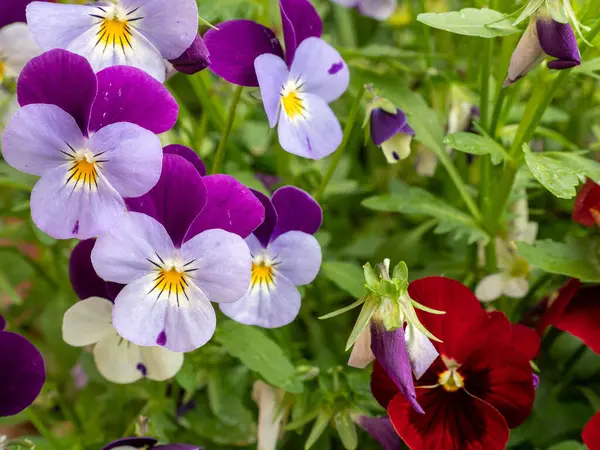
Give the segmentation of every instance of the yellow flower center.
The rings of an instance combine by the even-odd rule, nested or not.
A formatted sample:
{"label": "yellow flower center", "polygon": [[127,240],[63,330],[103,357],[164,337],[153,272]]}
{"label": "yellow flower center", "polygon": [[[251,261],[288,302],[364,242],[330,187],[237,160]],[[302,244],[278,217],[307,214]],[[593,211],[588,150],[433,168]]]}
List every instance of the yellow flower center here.
{"label": "yellow flower center", "polygon": [[1,59],[0,62],[0,82],[1,84],[4,78],[5,74],[5,72],[6,68],[4,63]]}
{"label": "yellow flower center", "polygon": [[282,96],[281,100],[284,110],[288,117],[293,119],[299,115],[301,115],[304,109],[303,102],[299,96],[297,90],[291,90],[286,94]]}
{"label": "yellow flower center", "polygon": [[126,47],[132,48],[131,41],[132,33],[127,20],[120,20],[116,14],[111,18],[103,18],[100,27],[100,29],[97,34],[98,38],[96,45],[103,43],[105,48],[109,45],[115,46],[119,45],[124,51]]}
{"label": "yellow flower center", "polygon": [[187,277],[185,272],[173,267],[169,269],[163,268],[159,270],[159,275],[154,279],[155,285],[152,290],[158,291],[158,299],[164,293],[166,293],[169,299],[174,293],[179,304],[179,295],[184,294],[187,298],[186,290],[188,283],[186,279]]}
{"label": "yellow flower center", "polygon": [[529,273],[530,267],[528,262],[523,258],[519,257],[514,260],[510,269],[510,275],[515,278],[526,277]]}
{"label": "yellow flower center", "polygon": [[270,287],[273,283],[273,267],[262,260],[261,262],[253,262],[251,272],[251,287],[260,286],[264,284]]}
{"label": "yellow flower center", "polygon": [[455,392],[464,387],[464,377],[457,371],[460,366],[457,362],[442,355],[442,359],[448,369],[445,371],[439,374],[438,383],[448,392]]}
{"label": "yellow flower center", "polygon": [[90,190],[93,187],[97,188],[98,186],[97,182],[99,175],[97,164],[92,157],[86,154],[73,156],[72,165],[68,171],[68,178],[66,184],[74,184],[74,188],[78,186],[81,181],[82,186],[87,186]]}

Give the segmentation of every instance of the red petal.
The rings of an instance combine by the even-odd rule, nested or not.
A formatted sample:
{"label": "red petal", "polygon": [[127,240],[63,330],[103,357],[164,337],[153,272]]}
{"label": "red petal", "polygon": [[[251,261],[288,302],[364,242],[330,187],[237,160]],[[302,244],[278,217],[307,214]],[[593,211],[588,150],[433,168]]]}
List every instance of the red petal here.
{"label": "red petal", "polygon": [[600,413],[596,413],[592,418],[587,424],[583,430],[582,435],[583,440],[585,444],[589,450],[600,450]]}
{"label": "red petal", "polygon": [[465,389],[471,394],[490,404],[502,414],[511,428],[518,426],[530,415],[535,397],[535,391],[533,383],[533,374],[528,358],[510,346],[505,346],[500,348],[484,347],[473,353],[461,370],[465,378]]}
{"label": "red petal", "polygon": [[561,318],[564,313],[565,309],[579,289],[581,285],[580,281],[576,279],[570,279],[566,284],[561,287],[556,298],[544,314],[540,322],[537,327],[537,332],[541,335],[545,330],[549,326],[556,323]]}
{"label": "red petal", "polygon": [[398,394],[399,390],[397,386],[387,374],[381,365],[375,360],[371,377],[371,391],[378,402],[386,409],[392,398]]}
{"label": "red petal", "polygon": [[514,349],[521,353],[528,360],[533,360],[537,356],[541,343],[541,339],[537,332],[531,328],[518,324],[512,324],[512,333],[510,343],[509,345]]}
{"label": "red petal", "polygon": [[427,277],[410,283],[408,291],[412,299],[430,308],[446,311],[446,315],[436,315],[418,310],[418,315],[424,326],[443,343],[434,343],[440,353],[459,362],[463,362],[473,350],[481,344],[481,340],[473,338],[480,327],[484,327],[488,320],[488,316],[473,293],[465,286],[459,282],[448,278],[440,277]]}
{"label": "red petal", "polygon": [[600,210],[600,186],[591,180],[588,180],[577,195],[572,214],[573,220],[588,227],[592,227],[598,222],[597,220]]}
{"label": "red petal", "polygon": [[446,392],[442,387],[434,389],[418,389],[418,400],[426,412],[424,415],[416,413],[402,395],[398,395],[393,398],[388,407],[388,414],[396,431],[411,450],[504,450],[509,438],[509,429],[502,415],[490,404],[469,395],[463,390],[452,393]]}

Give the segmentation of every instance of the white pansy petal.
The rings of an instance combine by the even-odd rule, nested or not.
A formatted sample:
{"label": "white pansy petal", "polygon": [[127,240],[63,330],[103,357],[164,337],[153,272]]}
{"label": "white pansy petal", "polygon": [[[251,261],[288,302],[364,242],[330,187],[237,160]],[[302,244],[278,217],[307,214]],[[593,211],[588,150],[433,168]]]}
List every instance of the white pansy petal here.
{"label": "white pansy petal", "polygon": [[147,371],[147,378],[157,381],[163,381],[171,378],[177,374],[183,365],[184,357],[183,353],[173,352],[165,348],[157,346],[158,347],[141,347],[141,354],[142,361]]}
{"label": "white pansy petal", "polygon": [[378,20],[385,20],[392,16],[397,6],[397,0],[364,0],[359,3],[358,7],[361,14],[371,17]]}
{"label": "white pansy petal", "polygon": [[475,290],[475,294],[478,299],[483,302],[487,302],[495,300],[503,294],[506,278],[503,273],[495,273],[497,274],[492,274],[485,277],[480,281]]}
{"label": "white pansy petal", "polygon": [[194,261],[185,267],[193,283],[204,292],[211,302],[233,302],[241,298],[247,291],[250,281],[252,259],[248,246],[240,236],[220,229],[213,229],[202,232],[182,245],[181,252],[183,262]]}
{"label": "white pansy petal", "polygon": [[413,373],[416,379],[419,379],[428,369],[438,356],[438,352],[427,336],[426,336],[413,325],[408,323],[405,333],[406,346]]}
{"label": "white pansy petal", "polygon": [[513,298],[521,298],[525,296],[529,290],[529,283],[527,279],[523,277],[511,277],[506,279],[504,286],[503,293],[507,296]]}
{"label": "white pansy petal", "polygon": [[91,297],[75,304],[66,312],[63,318],[62,333],[64,341],[71,346],[80,347],[97,343],[111,334],[115,332],[112,323],[112,312],[113,304],[109,300],[98,297]]}
{"label": "white pansy petal", "polygon": [[280,236],[268,246],[268,253],[276,265],[276,273],[284,276],[296,285],[303,285],[311,283],[317,275],[320,269],[322,258],[321,249],[317,240],[311,235],[298,231],[290,231]]}
{"label": "white pansy petal", "polygon": [[250,252],[253,256],[259,255],[265,251],[265,249],[262,245],[259,240],[254,234],[250,234],[245,240],[245,241],[249,248]]}
{"label": "white pansy petal", "polygon": [[96,344],[93,350],[94,358],[98,369],[102,376],[113,383],[124,384],[132,383],[142,378],[143,374],[140,366],[141,358],[140,347],[124,340],[115,332]]}
{"label": "white pansy petal", "polygon": [[351,354],[348,363],[349,366],[362,369],[366,367],[369,363],[376,358],[371,349],[371,328],[369,324],[359,335],[358,339],[353,345]]}
{"label": "white pansy petal", "polygon": [[33,40],[25,23],[17,22],[6,26],[0,29],[0,53],[4,59],[6,73],[5,76],[17,78],[25,64],[32,58],[40,54],[42,52]]}
{"label": "white pansy petal", "polygon": [[62,4],[41,2],[33,2],[27,6],[26,12],[29,29],[34,40],[42,50],[49,50],[55,48],[66,48],[71,42],[94,26],[94,24],[99,20],[91,15],[101,12],[98,7],[91,6]]}

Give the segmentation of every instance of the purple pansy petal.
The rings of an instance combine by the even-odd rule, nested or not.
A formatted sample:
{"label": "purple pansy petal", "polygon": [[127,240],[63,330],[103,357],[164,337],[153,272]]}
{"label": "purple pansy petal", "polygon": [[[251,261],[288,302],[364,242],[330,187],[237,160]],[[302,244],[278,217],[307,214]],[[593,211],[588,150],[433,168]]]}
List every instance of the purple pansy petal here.
{"label": "purple pansy petal", "polygon": [[122,198],[106,179],[103,174],[99,173],[94,187],[89,187],[87,183],[73,181],[64,183],[69,177],[68,172],[72,165],[67,164],[45,172],[32,190],[30,203],[32,220],[44,232],[57,239],[87,239],[101,235],[117,224],[123,215],[124,211],[124,202]]}
{"label": "purple pansy petal", "polygon": [[549,68],[558,70],[565,69],[580,65],[581,59],[577,43],[577,39],[570,23],[563,24],[552,19],[546,20],[541,19],[536,21],[536,26],[540,44],[545,53],[557,59],[548,63]]}
{"label": "purple pansy petal", "polygon": [[385,20],[392,16],[397,6],[397,0],[363,0],[358,4],[358,8],[361,14],[378,20]]}
{"label": "purple pansy petal", "polygon": [[540,378],[537,374],[533,374],[532,376],[533,380],[534,389],[537,389],[539,386],[540,382]]}
{"label": "purple pansy petal", "polygon": [[92,264],[97,274],[105,280],[123,284],[129,283],[136,279],[152,273],[155,267],[148,259],[157,259],[155,255],[171,255],[174,250],[173,243],[162,225],[153,218],[143,214],[132,212],[128,212],[123,218],[119,224],[108,233],[98,238],[92,252]]}
{"label": "purple pansy petal", "polygon": [[210,53],[202,37],[198,34],[189,48],[180,56],[174,59],[170,59],[169,61],[177,71],[188,75],[192,75],[205,69],[210,66]]}
{"label": "purple pansy petal", "polygon": [[182,260],[195,262],[189,265],[190,277],[193,283],[204,292],[211,302],[233,302],[241,298],[245,293],[249,285],[250,281],[252,259],[248,247],[242,238],[235,234],[219,229],[213,229],[202,232],[182,245],[181,249]]}
{"label": "purple pansy petal", "polygon": [[213,229],[222,229],[238,235],[245,238],[264,221],[264,208],[261,203],[254,195],[251,190],[232,177],[227,175],[215,174],[203,178],[207,191],[207,202],[205,207],[193,222],[186,235],[185,240],[188,240],[206,230]]}
{"label": "purple pansy petal", "polygon": [[401,448],[401,440],[394,428],[389,417],[375,417],[361,416],[358,422],[361,427],[365,430],[382,446],[383,450],[397,450]]}
{"label": "purple pansy petal", "polygon": [[162,0],[120,0],[120,4],[128,11],[136,9],[136,17],[144,17],[135,23],[135,27],[158,50],[165,59],[173,59],[179,57],[192,43],[197,35],[198,25],[198,8],[195,0],[170,0],[166,2]]}
{"label": "purple pansy petal", "polygon": [[373,143],[377,146],[381,146],[386,141],[392,138],[396,134],[404,129],[407,124],[405,113],[401,110],[397,109],[395,114],[390,114],[380,108],[376,108],[371,112],[370,121],[370,133]]}
{"label": "purple pansy petal", "polygon": [[272,30],[264,26],[249,20],[234,20],[218,24],[218,30],[212,29],[207,32],[204,37],[206,45],[211,55],[211,63],[210,70],[227,81],[234,84],[253,87],[258,86],[254,65],[254,61],[258,56],[266,53],[273,54],[283,58],[283,51],[277,38]]}
{"label": "purple pansy petal", "polygon": [[404,134],[408,134],[413,136],[416,134],[414,130],[409,124],[407,121],[402,128],[401,126],[400,132]]}
{"label": "purple pansy petal", "polygon": [[97,84],[96,77],[89,63],[82,57],[64,50],[52,50],[30,60],[25,66],[18,80],[17,89],[18,100],[21,106],[32,104],[52,104],[57,106],[73,117],[76,121],[83,133],[87,133],[91,110],[97,91]]}
{"label": "purple pansy petal", "polygon": [[320,245],[312,235],[297,231],[290,231],[281,235],[270,244],[268,248],[268,253],[273,260],[277,263],[276,271],[277,275],[281,274],[287,278],[296,285],[305,285],[311,283],[317,275],[321,265],[322,257]]}
{"label": "purple pansy petal", "polygon": [[188,229],[194,220],[205,207],[207,200],[207,191],[204,181],[194,166],[181,156],[166,154],[163,158],[162,171],[158,183],[144,196],[136,198],[130,198],[126,200],[127,207],[131,211],[142,213],[154,218],[163,225],[176,247],[180,246]]}
{"label": "purple pansy petal", "polygon": [[309,0],[279,0],[285,44],[286,56],[286,63],[291,64],[294,59],[295,52],[300,43],[309,37],[321,37],[322,33],[322,22],[316,10]]}
{"label": "purple pansy petal", "polygon": [[16,414],[29,406],[39,394],[45,382],[45,367],[43,359],[40,353],[26,338],[11,332],[1,331],[0,336],[0,375],[0,417]]}
{"label": "purple pansy petal", "polygon": [[196,445],[184,444],[169,444],[167,445],[154,447],[154,449],[152,450],[201,450],[204,448]]}
{"label": "purple pansy petal", "polygon": [[[0,4],[0,28],[4,27],[7,25],[17,22],[26,22],[26,15],[25,13],[27,5],[31,3],[34,0],[3,0]],[[48,0],[41,0],[46,1]]]}
{"label": "purple pansy petal", "polygon": [[301,231],[308,234],[312,234],[316,233],[322,224],[323,216],[322,210],[317,201],[312,198],[308,193],[294,186],[284,186],[276,191],[273,195],[271,201],[277,213],[277,223],[270,240],[272,240],[289,231]]}
{"label": "purple pansy petal", "polygon": [[182,157],[194,165],[198,172],[201,176],[205,176],[207,174],[206,167],[204,163],[200,157],[194,151],[188,147],[181,145],[177,144],[173,144],[167,146],[163,148],[163,154],[172,154],[177,155]]}
{"label": "purple pansy petal", "polygon": [[289,71],[287,66],[283,59],[278,56],[271,54],[263,54],[256,58],[254,65],[263,103],[271,129],[277,124],[281,109],[281,95],[282,89],[289,76]]}
{"label": "purple pansy petal", "polygon": [[[264,220],[260,226],[254,230],[253,234],[265,249],[268,245],[277,222],[277,213],[270,198],[258,191],[252,190],[253,193],[263,206],[265,210]],[[247,238],[253,237],[251,235]]]}
{"label": "purple pansy petal", "polygon": [[54,105],[38,104],[31,104],[18,110],[8,124],[2,138],[2,154],[7,163],[13,167],[23,172],[39,176],[68,162],[67,154],[72,153],[70,146],[75,149],[82,148],[86,142],[74,119],[61,109]]}
{"label": "purple pansy petal", "polygon": [[294,284],[284,276],[276,276],[273,287],[258,283],[250,288],[244,297],[233,303],[221,304],[220,308],[223,313],[237,322],[247,325],[259,326],[265,328],[279,328],[292,322],[298,315],[301,305],[301,296]]}
{"label": "purple pansy petal", "polygon": [[158,442],[155,438],[137,437],[131,437],[129,438],[125,438],[114,441],[103,448],[102,450],[112,450],[118,447],[127,447],[139,448],[141,449],[146,447],[150,449]]}
{"label": "purple pansy petal", "polygon": [[322,39],[314,37],[306,38],[298,47],[290,71],[291,79],[301,79],[303,84],[303,92],[317,95],[329,103],[340,97],[346,90],[349,84],[350,76],[349,70],[338,51]]}
{"label": "purple pansy petal", "polygon": [[324,99],[314,94],[300,94],[304,108],[307,112],[305,116],[299,116],[294,119],[288,118],[286,114],[281,114],[278,129],[279,140],[283,149],[290,153],[307,158],[317,160],[333,154],[342,142],[343,136],[342,129],[337,118]]}
{"label": "purple pansy petal", "polygon": [[73,249],[69,261],[69,277],[73,289],[78,298],[82,300],[91,297],[99,297],[106,298],[108,294],[105,281],[100,278],[96,273],[91,262],[91,253],[95,243],[95,239],[90,239],[79,242]]}
{"label": "purple pansy petal", "polygon": [[371,346],[373,353],[380,364],[387,374],[394,382],[407,400],[418,413],[425,413],[417,401],[413,379],[412,369],[406,347],[404,332],[402,328],[392,331],[387,331],[382,325],[371,321],[371,334],[372,332]]}
{"label": "purple pansy petal", "polygon": [[157,134],[170,130],[176,122],[178,113],[178,105],[174,98],[162,84],[141,70],[133,67],[120,66],[106,68],[98,73],[98,95],[92,109],[90,124],[90,131],[96,131],[110,124],[118,122],[131,122]]}
{"label": "purple pansy petal", "polygon": [[100,159],[107,161],[102,164],[102,171],[113,188],[123,197],[137,197],[145,194],[156,185],[161,174],[162,162],[162,150],[160,139],[153,133],[135,124],[123,122],[112,124],[101,129],[90,138],[88,148],[95,154],[101,154]]}

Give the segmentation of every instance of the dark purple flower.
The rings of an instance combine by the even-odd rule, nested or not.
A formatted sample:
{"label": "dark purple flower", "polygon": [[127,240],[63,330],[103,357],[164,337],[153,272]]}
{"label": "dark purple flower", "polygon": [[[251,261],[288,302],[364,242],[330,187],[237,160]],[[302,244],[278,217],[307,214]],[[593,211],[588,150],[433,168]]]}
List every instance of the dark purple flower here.
{"label": "dark purple flower", "polygon": [[381,146],[388,163],[397,163],[399,160],[407,158],[410,154],[410,143],[415,133],[408,123],[405,114],[402,110],[397,109],[395,114],[391,114],[380,108],[376,108],[372,110],[370,117],[370,133],[373,143],[377,146]]}
{"label": "dark purple flower", "polygon": [[294,320],[300,310],[301,296],[296,286],[304,285],[313,281],[319,271],[322,259],[320,246],[312,235],[318,230],[322,222],[322,210],[316,201],[307,193],[293,186],[280,187],[270,199],[259,192],[254,193],[265,207],[265,220],[246,240],[252,255],[252,274],[250,286],[245,296],[234,303],[221,304],[220,308],[226,315],[243,324],[272,328],[284,326]]}
{"label": "dark purple flower", "polygon": [[124,212],[124,197],[135,197],[145,194],[157,183],[161,172],[162,154],[160,141],[156,134],[169,130],[177,120],[178,105],[164,86],[139,69],[125,66],[110,67],[96,74],[84,58],[64,50],[53,50],[31,60],[22,71],[17,87],[18,100],[22,108],[16,113],[7,126],[2,139],[2,153],[8,164],[21,171],[41,177],[31,194],[31,211],[33,220],[40,229],[58,239],[78,238],[87,239],[99,235],[118,223]]}
{"label": "dark purple flower", "polygon": [[180,56],[178,58],[169,60],[169,61],[177,71],[189,75],[202,71],[210,65],[210,54],[202,37],[198,34],[190,47]]}
{"label": "dark purple flower", "polygon": [[544,59],[548,56],[556,58],[548,63],[548,68],[559,70],[571,68],[580,65],[581,60],[576,37],[571,25],[567,23],[561,23],[549,17],[531,17],[530,22],[511,58],[507,77],[503,85],[508,86],[524,76]]}
{"label": "dark purple flower", "polygon": [[102,450],[128,450],[132,448],[136,449],[153,450],[201,450],[204,448],[197,445],[183,444],[177,444],[157,445],[157,439],[143,437],[137,438],[133,437],[131,438],[125,438],[114,441],[103,448]]}
{"label": "dark purple flower", "polygon": [[[2,0],[0,3],[0,28],[16,22],[26,22],[26,6],[35,0]],[[41,1],[52,2],[55,0],[38,0]]]}
{"label": "dark purple flower", "polygon": [[44,361],[39,351],[24,337],[11,332],[4,331],[5,321],[1,315],[0,317],[0,417],[14,415],[28,407],[38,396],[45,382],[46,375]]}
{"label": "dark purple flower", "polygon": [[394,428],[388,416],[382,417],[375,417],[361,416],[358,421],[358,424],[366,431],[382,446],[383,450],[399,450],[401,447],[401,440]]}
{"label": "dark purple flower", "polygon": [[[211,56],[210,70],[219,76],[233,84],[256,87],[258,83],[254,65],[256,58],[263,54],[273,54],[283,59],[284,54],[281,44],[272,30],[264,26],[249,20],[236,20],[224,22],[218,25],[218,30],[211,29],[205,35],[205,42]],[[307,0],[279,0],[286,50],[286,61],[289,66],[294,58],[296,49],[307,37],[320,37],[322,33],[322,22],[312,4]]]}

